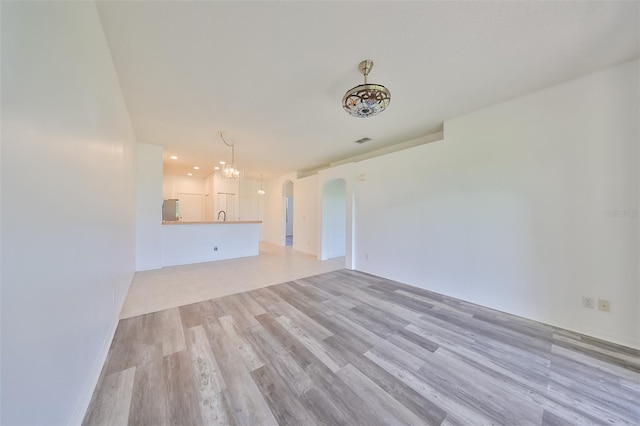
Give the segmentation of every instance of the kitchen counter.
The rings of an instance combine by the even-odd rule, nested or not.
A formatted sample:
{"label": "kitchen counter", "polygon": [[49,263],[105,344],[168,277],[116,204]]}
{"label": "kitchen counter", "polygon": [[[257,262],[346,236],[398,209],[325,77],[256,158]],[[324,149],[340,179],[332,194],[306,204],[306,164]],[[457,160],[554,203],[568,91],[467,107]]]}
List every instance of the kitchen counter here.
{"label": "kitchen counter", "polygon": [[263,221],[196,221],[192,222],[172,221],[163,221],[162,224],[165,225],[185,225],[208,224],[259,224]]}
{"label": "kitchen counter", "polygon": [[[259,255],[260,221],[205,221],[203,222],[163,222],[162,231],[162,266],[171,266],[228,259]],[[172,225],[190,225],[188,226],[170,226]]]}

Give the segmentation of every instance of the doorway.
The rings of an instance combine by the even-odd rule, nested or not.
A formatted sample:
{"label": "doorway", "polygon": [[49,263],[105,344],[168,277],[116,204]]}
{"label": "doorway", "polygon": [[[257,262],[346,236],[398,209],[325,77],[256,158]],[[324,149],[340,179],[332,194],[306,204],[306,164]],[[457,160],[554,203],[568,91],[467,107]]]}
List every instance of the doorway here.
{"label": "doorway", "polygon": [[293,182],[288,179],[283,185],[284,213],[284,240],[285,246],[293,246],[293,234],[294,228],[293,223],[294,213]]}
{"label": "doorway", "polygon": [[321,259],[323,260],[345,256],[346,252],[347,226],[347,200],[346,183],[344,179],[340,178],[329,181],[325,184],[322,191],[322,248]]}

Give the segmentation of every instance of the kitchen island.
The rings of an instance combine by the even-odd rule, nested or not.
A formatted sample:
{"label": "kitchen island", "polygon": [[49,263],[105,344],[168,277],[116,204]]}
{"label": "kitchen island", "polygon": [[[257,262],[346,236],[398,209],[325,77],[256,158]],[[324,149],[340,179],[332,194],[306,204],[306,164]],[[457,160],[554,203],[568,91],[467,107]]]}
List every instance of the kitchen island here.
{"label": "kitchen island", "polygon": [[260,221],[205,221],[203,222],[163,222],[162,233],[162,266],[173,266],[259,255]]}

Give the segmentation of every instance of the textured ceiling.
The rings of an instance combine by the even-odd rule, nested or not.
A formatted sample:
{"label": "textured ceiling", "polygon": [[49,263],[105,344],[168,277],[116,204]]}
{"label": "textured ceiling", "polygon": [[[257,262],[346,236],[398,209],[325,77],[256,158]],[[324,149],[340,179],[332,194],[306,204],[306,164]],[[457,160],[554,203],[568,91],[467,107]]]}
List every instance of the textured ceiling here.
{"label": "textured ceiling", "polygon": [[[98,10],[138,140],[165,146],[165,173],[208,175],[219,160],[229,160],[230,152],[216,135],[221,129],[236,146],[236,160],[252,178],[264,174],[266,178],[290,171],[310,169],[348,157],[418,137],[439,129],[444,120],[589,73],[640,57],[639,3],[631,2],[192,2],[97,1]],[[392,92],[390,109],[375,117],[363,119],[351,117],[340,108],[344,91],[362,82],[357,64],[365,58],[375,62],[369,81],[385,85]],[[373,140],[360,146],[353,141],[369,136]],[[168,160],[169,155],[179,155],[179,161]]]}

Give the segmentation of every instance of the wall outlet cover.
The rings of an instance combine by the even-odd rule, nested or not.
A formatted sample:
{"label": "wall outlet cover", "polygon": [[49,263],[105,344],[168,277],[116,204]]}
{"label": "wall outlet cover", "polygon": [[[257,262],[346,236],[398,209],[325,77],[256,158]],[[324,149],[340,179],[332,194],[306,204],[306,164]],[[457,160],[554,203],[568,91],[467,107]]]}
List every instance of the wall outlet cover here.
{"label": "wall outlet cover", "polygon": [[598,310],[601,311],[606,312],[610,312],[610,302],[607,300],[602,299],[598,299]]}

